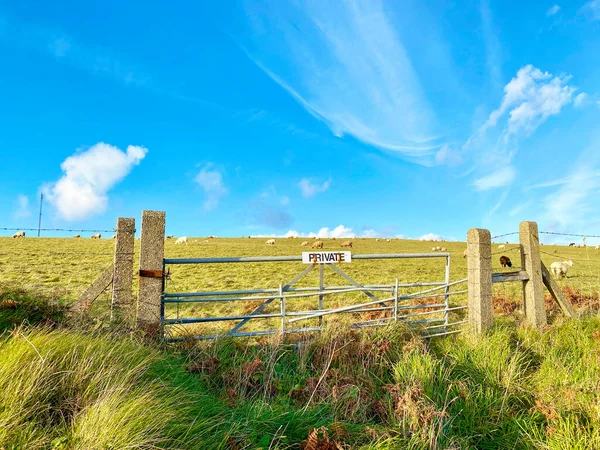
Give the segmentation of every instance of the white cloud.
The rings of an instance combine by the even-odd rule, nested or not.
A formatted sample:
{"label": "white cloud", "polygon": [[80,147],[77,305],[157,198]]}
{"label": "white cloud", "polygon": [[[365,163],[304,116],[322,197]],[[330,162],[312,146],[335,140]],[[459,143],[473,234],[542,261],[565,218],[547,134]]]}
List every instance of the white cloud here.
{"label": "white cloud", "polygon": [[314,184],[307,178],[303,178],[298,184],[303,196],[307,198],[326,191],[330,188],[331,180],[328,180],[321,185]]}
{"label": "white cloud", "polygon": [[[285,90],[312,115],[327,124],[335,136],[351,135],[365,143],[397,152],[415,159],[432,156],[437,148],[434,113],[421,86],[421,82],[405,47],[395,30],[381,0],[356,2],[289,2],[265,1],[247,2],[246,7],[248,20],[253,29],[252,35],[242,45],[249,56],[265,73]],[[440,39],[430,46],[442,49],[442,43]]]}
{"label": "white cloud", "polygon": [[360,235],[361,237],[370,238],[376,238],[381,236],[381,234],[375,230],[373,229],[366,229],[368,230],[363,230],[361,234]]}
{"label": "white cloud", "polygon": [[555,4],[546,11],[546,16],[551,17],[549,16],[553,16],[558,13],[559,10],[561,9],[559,5]]}
{"label": "white cloud", "polygon": [[222,197],[228,193],[228,189],[224,186],[222,174],[217,169],[213,169],[212,164],[208,164],[201,169],[194,179],[194,182],[198,184],[204,191],[205,195],[205,199],[203,206],[206,211],[210,211],[217,207]]}
{"label": "white cloud", "polygon": [[289,205],[290,202],[289,197],[285,196],[283,196],[280,198],[280,202],[281,206],[285,206]]}
{"label": "white cloud", "polygon": [[511,184],[517,174],[513,166],[507,166],[481,178],[477,179],[474,183],[475,188],[479,191],[487,190],[493,188],[497,188],[505,186]]}
{"label": "white cloud", "polygon": [[16,201],[16,206],[12,216],[16,219],[25,219],[31,216],[30,204],[28,197],[22,194],[18,194]]}
{"label": "white cloud", "polygon": [[593,21],[600,20],[600,0],[592,0],[587,3],[581,8],[579,12],[587,17]]}
{"label": "white cloud", "polygon": [[433,233],[428,233],[418,238],[418,240],[423,241],[439,241],[443,240],[443,237],[437,234]]}
{"label": "white cloud", "polygon": [[527,210],[531,208],[533,204],[533,200],[532,202],[531,200],[524,203],[522,203],[516,206],[509,211],[509,216],[514,216],[525,210]]}
{"label": "white cloud", "polygon": [[146,155],[148,150],[139,146],[128,146],[125,152],[114,146],[101,142],[84,151],[76,153],[68,158],[60,165],[64,174],[57,182],[47,185],[43,189],[49,202],[57,209],[58,216],[68,221],[81,220],[106,212],[108,201],[107,192],[128,175],[130,171],[142,161]]}
{"label": "white cloud", "polygon": [[578,108],[586,106],[590,104],[591,102],[587,93],[579,93],[575,98],[573,102],[574,106],[574,107]]}
{"label": "white cloud", "polygon": [[339,225],[332,230],[327,227],[323,227],[316,233],[309,233],[307,237],[329,238],[333,237],[338,238],[352,238],[356,236],[352,229],[353,228],[348,228],[342,225]]}

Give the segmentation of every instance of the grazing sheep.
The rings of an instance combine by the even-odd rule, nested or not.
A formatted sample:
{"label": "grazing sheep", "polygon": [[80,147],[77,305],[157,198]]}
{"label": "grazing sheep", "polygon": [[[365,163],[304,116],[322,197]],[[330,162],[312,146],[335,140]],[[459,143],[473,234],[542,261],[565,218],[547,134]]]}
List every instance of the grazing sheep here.
{"label": "grazing sheep", "polygon": [[98,233],[93,235],[90,237],[93,239],[101,239],[101,234]]}
{"label": "grazing sheep", "polygon": [[269,245],[275,245],[276,243],[275,239],[270,239],[266,241],[266,244]]}
{"label": "grazing sheep", "polygon": [[301,244],[301,246],[307,246],[309,245],[308,241],[303,241]]}
{"label": "grazing sheep", "polygon": [[463,257],[466,258],[468,254],[468,252],[466,248],[463,252]]}
{"label": "grazing sheep", "polygon": [[341,247],[348,247],[352,248],[353,243],[351,242],[353,241],[346,241],[341,244]]}
{"label": "grazing sheep", "polygon": [[167,235],[166,238],[167,240],[172,239],[175,237],[172,235]]}
{"label": "grazing sheep", "polygon": [[296,237],[292,235],[287,237],[289,239],[293,239]]}
{"label": "grazing sheep", "polygon": [[112,239],[116,239],[116,235],[114,235],[113,234]]}
{"label": "grazing sheep", "polygon": [[510,259],[506,256],[501,256],[500,259],[500,263],[502,267],[512,267],[512,263]]}
{"label": "grazing sheep", "polygon": [[440,249],[441,252],[445,252],[448,250],[444,247],[443,247],[441,248]]}
{"label": "grazing sheep", "polygon": [[391,242],[391,239],[387,239],[384,241],[388,242]]}
{"label": "grazing sheep", "polygon": [[176,245],[180,244],[184,244],[185,242],[186,246],[188,244],[188,240],[186,236],[181,236],[183,237],[179,237],[175,242]]}
{"label": "grazing sheep", "polygon": [[312,248],[323,248],[324,244],[323,241],[317,241],[312,244]]}
{"label": "grazing sheep", "polygon": [[209,243],[209,240],[207,239],[202,242],[204,243]]}
{"label": "grazing sheep", "polygon": [[73,238],[76,239],[80,238],[81,237],[78,233],[77,235],[74,235]]}
{"label": "grazing sheep", "polygon": [[18,231],[20,232],[16,232],[13,236],[13,238],[24,238],[25,236],[25,232],[23,231]]}
{"label": "grazing sheep", "polygon": [[559,278],[566,277],[567,273],[569,269],[573,264],[572,260],[566,260],[568,261],[560,262],[553,262],[550,267],[552,272],[555,276]]}
{"label": "grazing sheep", "polygon": [[499,245],[498,247],[499,251],[500,249],[504,249],[507,247],[503,244],[501,245]]}
{"label": "grazing sheep", "polygon": [[596,250],[600,250],[600,244],[595,247]]}
{"label": "grazing sheep", "polygon": [[577,245],[574,243],[569,243],[569,247],[574,247]]}

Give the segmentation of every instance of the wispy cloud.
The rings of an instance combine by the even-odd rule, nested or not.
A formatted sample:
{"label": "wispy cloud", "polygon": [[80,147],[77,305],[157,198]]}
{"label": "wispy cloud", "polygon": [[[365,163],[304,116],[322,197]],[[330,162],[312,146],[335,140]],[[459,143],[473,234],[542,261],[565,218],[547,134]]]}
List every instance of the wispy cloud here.
{"label": "wispy cloud", "polygon": [[15,202],[15,208],[13,214],[13,219],[20,220],[25,219],[31,217],[31,213],[30,204],[28,197],[22,194],[19,194]]}
{"label": "wispy cloud", "polygon": [[209,163],[204,166],[194,178],[194,182],[198,184],[203,190],[205,195],[205,199],[203,206],[206,211],[211,211],[217,207],[222,197],[228,193],[228,189],[224,185],[222,173],[215,168],[213,164]]}
{"label": "wispy cloud", "polygon": [[489,189],[502,187],[511,184],[514,179],[516,175],[516,170],[511,166],[507,166],[492,173],[486,176],[477,179],[474,183],[475,188],[479,191],[484,191]]}
{"label": "wispy cloud", "polygon": [[544,204],[546,211],[544,221],[550,229],[557,231],[571,231],[575,228],[581,230],[591,223],[596,223],[600,217],[600,213],[597,204],[600,197],[600,139],[598,143],[594,144],[582,152],[568,174],[559,184],[547,183],[547,187],[559,185],[559,189],[546,196]]}
{"label": "wispy cloud", "polygon": [[548,17],[556,15],[559,11],[561,9],[559,5],[555,4],[546,11],[546,16]]}
{"label": "wispy cloud", "polygon": [[334,3],[312,1],[299,3],[268,1],[247,3],[247,17],[253,29],[253,37],[248,41],[240,44],[259,67],[315,117],[326,123],[333,133],[340,137],[347,133],[368,144],[398,152],[407,157],[419,159],[432,156],[439,145],[436,141],[434,114],[427,100],[416,72],[404,46],[379,0],[364,1],[332,2]]}
{"label": "wispy cloud", "polygon": [[600,0],[593,0],[586,3],[580,8],[579,13],[585,15],[588,19],[593,21],[600,20]]}
{"label": "wispy cloud", "polygon": [[80,151],[69,157],[60,165],[64,174],[57,182],[49,184],[42,188],[48,201],[56,208],[59,217],[68,221],[82,220],[105,212],[108,205],[108,191],[127,176],[134,167],[140,164],[149,150],[143,147],[130,145],[124,152],[115,146],[100,142],[86,150]]}
{"label": "wispy cloud", "polygon": [[443,240],[443,237],[437,234],[433,233],[428,233],[424,235],[423,235],[418,238],[418,240],[423,241],[439,241]]}
{"label": "wispy cloud", "polygon": [[529,200],[516,206],[510,210],[508,214],[512,217],[522,212],[531,208],[533,204],[533,200]]}
{"label": "wispy cloud", "polygon": [[502,63],[501,51],[502,51],[501,45],[494,28],[491,9],[490,10],[489,0],[481,0],[480,7],[480,12],[484,42],[486,51],[486,64],[491,82],[492,86],[499,88],[502,84],[502,75],[501,71]]}
{"label": "wispy cloud", "polygon": [[298,184],[302,194],[306,199],[320,193],[327,191],[329,188],[332,180],[326,180],[322,185],[312,183],[310,179],[304,177]]}

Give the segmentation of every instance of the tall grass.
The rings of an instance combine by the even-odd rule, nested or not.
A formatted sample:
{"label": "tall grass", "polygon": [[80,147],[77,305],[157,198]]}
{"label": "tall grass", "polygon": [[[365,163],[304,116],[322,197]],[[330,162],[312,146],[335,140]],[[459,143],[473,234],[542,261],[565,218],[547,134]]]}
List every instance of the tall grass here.
{"label": "tall grass", "polygon": [[345,326],[329,327],[323,334],[285,339],[273,337],[256,342],[228,338],[210,342],[187,341],[173,348],[143,342],[131,336],[67,329],[57,310],[24,298],[0,311],[0,323],[13,323],[28,311],[34,311],[36,327],[15,327],[0,335],[0,449],[58,449],[175,448],[188,449],[327,449],[332,448],[409,449],[587,449],[600,448],[600,318],[558,321],[542,332],[499,323],[486,336],[461,335],[426,342],[402,325],[358,332]]}

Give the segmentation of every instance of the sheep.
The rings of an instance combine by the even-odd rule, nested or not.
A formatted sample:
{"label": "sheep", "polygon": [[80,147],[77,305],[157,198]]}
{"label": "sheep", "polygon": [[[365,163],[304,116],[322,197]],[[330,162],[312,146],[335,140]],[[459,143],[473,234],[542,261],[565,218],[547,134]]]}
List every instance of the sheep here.
{"label": "sheep", "polygon": [[443,247],[441,248],[440,249],[441,252],[445,252],[448,250],[444,247]]}
{"label": "sheep", "polygon": [[95,234],[90,237],[93,239],[101,239],[101,234],[99,233]]}
{"label": "sheep", "polygon": [[77,235],[74,235],[73,238],[75,239],[79,239],[81,237],[78,233]]}
{"label": "sheep", "polygon": [[432,247],[432,252],[436,252],[437,251],[437,247]]}
{"label": "sheep", "polygon": [[387,242],[391,242],[391,239],[387,238],[389,239],[384,240]]}
{"label": "sheep", "polygon": [[301,244],[302,247],[307,246],[309,245],[308,241],[303,241]]}
{"label": "sheep", "polygon": [[595,247],[596,250],[600,250],[600,244],[596,246]]}
{"label": "sheep", "polygon": [[346,241],[341,244],[341,247],[348,247],[352,248],[353,243],[351,242],[353,241]]}
{"label": "sheep", "polygon": [[114,235],[113,234],[112,239],[116,239],[116,235]]}
{"label": "sheep", "polygon": [[167,235],[166,238],[168,240],[172,239],[175,237],[172,235]]}
{"label": "sheep", "polygon": [[553,262],[550,267],[552,272],[555,276],[559,278],[566,277],[568,270],[573,264],[572,260],[566,260],[568,261],[558,262]]}
{"label": "sheep", "polygon": [[312,244],[312,248],[323,248],[324,244],[323,241],[317,241]]}
{"label": "sheep", "polygon": [[468,255],[468,251],[466,248],[463,252],[463,258],[466,258]]}
{"label": "sheep", "polygon": [[181,236],[183,237],[179,237],[175,242],[176,245],[182,244],[186,243],[184,244],[188,245],[188,240],[186,236]]}
{"label": "sheep", "polygon": [[510,259],[506,256],[501,256],[500,259],[500,263],[502,267],[512,267],[512,263]]}
{"label": "sheep", "polygon": [[294,239],[296,237],[292,235],[291,235],[286,238],[290,239]]}
{"label": "sheep", "polygon": [[23,231],[18,231],[20,232],[16,232],[13,236],[13,238],[24,238],[26,233]]}
{"label": "sheep", "polygon": [[498,248],[500,250],[502,250],[506,248],[507,247],[503,244],[501,245],[499,245]]}
{"label": "sheep", "polygon": [[576,245],[576,244],[572,242],[573,243],[569,243],[569,247],[575,247]]}
{"label": "sheep", "polygon": [[269,245],[275,245],[276,243],[275,239],[270,239],[266,241],[266,244]]}
{"label": "sheep", "polygon": [[204,243],[209,243],[209,240],[207,239],[202,242]]}

